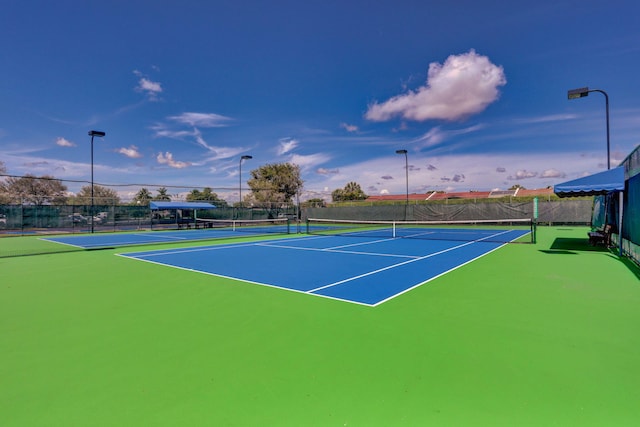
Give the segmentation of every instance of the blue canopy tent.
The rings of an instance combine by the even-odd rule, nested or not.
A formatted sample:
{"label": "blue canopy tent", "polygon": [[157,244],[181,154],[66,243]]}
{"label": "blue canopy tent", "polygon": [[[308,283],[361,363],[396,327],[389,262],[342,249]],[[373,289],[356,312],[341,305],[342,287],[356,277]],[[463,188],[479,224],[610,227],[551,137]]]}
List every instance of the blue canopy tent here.
{"label": "blue canopy tent", "polygon": [[211,203],[201,202],[173,202],[151,201],[150,206],[151,210],[177,209],[213,209],[217,207]]}
{"label": "blue canopy tent", "polygon": [[612,169],[591,175],[562,183],[554,186],[554,193],[561,197],[571,197],[586,196],[605,195],[611,192],[624,190],[625,182],[624,168],[622,166]]}
{"label": "blue canopy tent", "polygon": [[[622,241],[619,230],[622,230],[623,218],[623,210],[625,183],[625,171],[623,166],[619,167],[563,183],[554,186],[554,193],[561,197],[598,196],[595,200],[592,221],[592,227],[597,228],[602,225],[609,224],[615,226],[615,232],[619,235],[618,239],[620,243],[620,254],[622,254]],[[618,193],[618,200],[616,200],[615,193]],[[601,213],[603,217],[595,218]]]}
{"label": "blue canopy tent", "polygon": [[[195,227],[197,224],[197,210],[204,210],[215,209],[216,206],[207,202],[174,202],[152,201],[150,204],[150,208],[152,212],[152,219],[153,217],[153,212],[166,211],[175,211],[175,215],[169,215],[170,221],[164,221],[165,224],[173,222],[180,228],[184,224],[190,227],[192,223]],[[158,223],[164,222],[160,219],[160,215],[156,215],[158,218]]]}

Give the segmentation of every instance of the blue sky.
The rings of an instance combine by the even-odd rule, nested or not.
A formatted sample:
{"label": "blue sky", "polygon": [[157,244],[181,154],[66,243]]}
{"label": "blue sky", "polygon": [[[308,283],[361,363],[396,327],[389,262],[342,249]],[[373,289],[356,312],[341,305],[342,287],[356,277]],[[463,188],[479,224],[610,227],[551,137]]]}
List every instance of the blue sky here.
{"label": "blue sky", "polygon": [[[611,161],[615,167],[640,141],[640,96],[637,75],[640,64],[640,7],[635,1],[474,1],[438,2],[416,1],[214,1],[5,1],[0,18],[0,94],[0,158],[10,175],[45,174],[68,180],[90,180],[90,142],[89,129],[105,131],[106,138],[94,141],[94,182],[105,184],[143,183],[171,186],[171,195],[207,186],[231,202],[238,200],[240,155],[253,155],[242,167],[244,189],[249,171],[267,163],[290,162],[300,165],[305,183],[303,198],[324,197],[353,180],[368,194],[405,193],[405,158],[394,151],[408,149],[410,192],[506,189],[516,184],[529,188],[541,188],[606,169],[605,99],[599,92],[577,100],[567,100],[567,90],[580,87],[605,90],[610,97]],[[126,198],[139,187],[115,187]],[[83,184],[68,184],[73,192]]]}

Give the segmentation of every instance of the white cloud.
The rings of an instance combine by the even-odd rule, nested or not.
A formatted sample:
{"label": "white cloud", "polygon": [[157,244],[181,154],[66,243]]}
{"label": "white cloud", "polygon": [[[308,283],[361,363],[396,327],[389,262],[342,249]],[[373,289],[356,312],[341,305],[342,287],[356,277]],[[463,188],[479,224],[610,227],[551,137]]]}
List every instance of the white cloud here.
{"label": "white cloud", "polygon": [[524,170],[518,170],[515,175],[511,175],[506,178],[509,180],[519,180],[531,178],[538,176],[538,173],[536,172]]}
{"label": "white cloud", "polygon": [[217,127],[226,127],[232,119],[228,117],[213,113],[186,112],[176,116],[170,116],[169,119],[184,124],[196,127],[212,128]]}
{"label": "white cloud", "polygon": [[157,161],[161,164],[165,164],[173,168],[181,169],[190,166],[191,164],[187,162],[177,161],[173,158],[173,154],[169,152],[164,153],[160,152],[157,156]]}
{"label": "white cloud", "polygon": [[397,116],[407,120],[422,121],[433,119],[439,119],[451,121],[458,120],[482,111],[499,98],[499,87],[507,84],[503,68],[492,63],[488,57],[476,54],[475,50],[471,50],[467,53],[449,56],[444,64],[430,63],[426,85],[421,87],[416,90],[396,96],[380,104],[376,102],[370,105],[365,115],[368,120],[377,121],[387,121]]}
{"label": "white cloud", "polygon": [[152,93],[160,93],[162,92],[162,88],[160,83],[158,82],[154,82],[150,80],[145,78],[141,78],[139,82],[139,86],[137,87],[143,91],[149,92]]}
{"label": "white cloud", "polygon": [[565,173],[552,168],[553,169],[548,169],[544,171],[540,174],[540,178],[565,178],[566,174]]}
{"label": "white cloud", "polygon": [[161,83],[153,81],[145,77],[138,71],[134,69],[134,74],[139,77],[138,84],[135,89],[137,92],[141,92],[147,95],[148,99],[152,101],[157,101],[159,98],[159,94],[163,92],[162,88]]}
{"label": "white cloud", "polygon": [[317,174],[324,175],[338,174],[340,172],[339,169],[332,169],[322,168],[318,168],[316,171]]}
{"label": "white cloud", "polygon": [[59,146],[64,147],[74,147],[77,145],[76,144],[62,137],[58,137],[56,140],[56,144]]}
{"label": "white cloud", "polygon": [[116,150],[119,154],[122,154],[130,158],[138,158],[142,157],[142,154],[138,151],[138,147],[134,146],[136,145],[132,145],[128,148],[123,147]]}

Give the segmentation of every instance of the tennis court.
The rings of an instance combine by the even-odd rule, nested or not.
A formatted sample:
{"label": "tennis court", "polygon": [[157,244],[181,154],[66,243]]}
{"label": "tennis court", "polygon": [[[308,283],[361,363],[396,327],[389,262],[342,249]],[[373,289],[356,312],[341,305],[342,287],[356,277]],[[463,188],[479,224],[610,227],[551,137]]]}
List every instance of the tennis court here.
{"label": "tennis court", "polygon": [[287,218],[281,219],[257,220],[200,220],[202,228],[195,229],[164,231],[145,231],[126,233],[105,233],[41,238],[41,240],[57,243],[81,249],[97,249],[168,243],[191,242],[224,239],[228,239],[241,236],[246,237],[252,237],[273,234],[289,234],[292,230]]}
{"label": "tennis court", "polygon": [[[399,238],[360,237],[356,239],[339,235],[317,236],[295,239],[165,250],[127,254],[122,256],[154,263],[308,294],[372,306],[378,305],[471,261],[497,249],[505,243],[492,241],[499,236],[516,240],[527,232],[516,230],[489,231],[485,230],[456,230],[455,240],[445,240],[441,235],[434,240]],[[422,228],[419,232],[428,234],[442,232]],[[463,242],[459,240],[461,234],[473,240]],[[315,269],[316,273],[311,278],[305,273]]]}

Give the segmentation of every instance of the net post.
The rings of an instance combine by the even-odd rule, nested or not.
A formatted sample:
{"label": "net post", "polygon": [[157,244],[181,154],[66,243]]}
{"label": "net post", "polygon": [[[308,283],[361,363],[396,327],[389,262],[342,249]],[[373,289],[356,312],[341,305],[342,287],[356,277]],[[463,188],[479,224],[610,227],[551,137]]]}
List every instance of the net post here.
{"label": "net post", "polygon": [[397,222],[393,221],[392,226],[392,237],[395,238],[396,238],[396,223]]}

